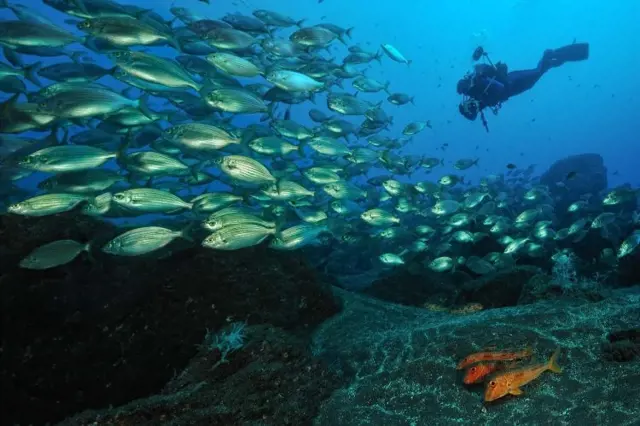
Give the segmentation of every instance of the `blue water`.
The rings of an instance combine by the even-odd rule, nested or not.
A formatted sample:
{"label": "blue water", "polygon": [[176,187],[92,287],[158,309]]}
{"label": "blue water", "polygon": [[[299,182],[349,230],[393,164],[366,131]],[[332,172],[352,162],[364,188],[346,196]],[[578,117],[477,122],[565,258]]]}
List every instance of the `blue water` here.
{"label": "blue water", "polygon": [[[399,136],[404,125],[412,121],[431,120],[433,128],[420,134],[404,149],[404,153],[443,157],[447,166],[438,168],[426,178],[422,170],[412,180],[436,179],[454,171],[450,165],[459,158],[480,157],[479,167],[465,171],[466,178],[473,181],[486,174],[504,172],[506,164],[513,163],[522,168],[534,163],[540,172],[557,159],[571,154],[594,152],[602,155],[609,170],[609,186],[638,181],[635,169],[640,148],[636,142],[638,129],[637,116],[639,83],[636,75],[639,40],[636,27],[640,4],[629,1],[616,2],[532,1],[527,0],[432,2],[345,2],[329,0],[319,4],[312,1],[291,2],[269,1],[269,8],[299,19],[306,18],[305,25],[327,22],[354,28],[352,44],[358,44],[369,50],[376,50],[381,43],[391,43],[413,62],[410,67],[393,62],[385,57],[381,66],[374,62],[368,72],[368,76],[391,81],[391,92],[404,92],[415,96],[417,106],[407,105],[401,107],[385,104],[385,110],[395,118],[391,136]],[[479,121],[469,122],[459,115],[457,108],[460,99],[455,90],[456,83],[472,66],[471,53],[476,46],[482,45],[494,61],[505,61],[511,70],[533,68],[544,50],[571,43],[574,39],[591,43],[591,56],[587,62],[566,64],[547,73],[532,90],[509,100],[496,117],[488,113],[490,133],[485,132]],[[219,18],[228,13],[249,13],[263,5],[259,2],[242,1],[226,2],[212,1],[211,5],[192,0],[178,3],[205,17]],[[23,3],[65,27],[77,31],[62,21],[70,18],[35,0]],[[311,104],[294,107],[292,117],[303,124],[312,125],[306,113]],[[168,9],[175,3],[166,1],[155,1],[152,9],[167,19],[173,18]],[[153,53],[171,57],[175,52],[168,48],[149,48]],[[334,42],[331,53],[340,58],[345,49]],[[255,122],[251,117],[235,118],[234,123],[240,125]],[[122,84],[107,76],[99,81],[122,88]],[[376,102],[387,96],[380,93],[362,95]],[[31,187],[42,176],[36,175],[20,183]],[[149,8],[150,3],[144,0],[132,1],[127,3]],[[104,56],[96,58],[98,64],[106,67],[111,65]],[[45,59],[44,64],[63,62],[65,58]],[[2,10],[0,19],[12,18],[11,12]],[[324,110],[324,98],[319,96],[318,105]],[[443,143],[449,144],[445,153],[440,148]]]}

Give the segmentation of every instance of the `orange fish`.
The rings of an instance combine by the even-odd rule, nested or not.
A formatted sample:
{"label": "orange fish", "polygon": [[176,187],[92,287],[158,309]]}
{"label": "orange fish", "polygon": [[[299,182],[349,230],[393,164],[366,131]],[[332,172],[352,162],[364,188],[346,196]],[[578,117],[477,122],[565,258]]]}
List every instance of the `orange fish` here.
{"label": "orange fish", "polygon": [[488,402],[501,398],[508,394],[515,395],[520,395],[524,392],[519,388],[536,379],[544,372],[548,370],[557,373],[561,373],[563,369],[556,363],[560,352],[558,347],[547,363],[540,363],[516,369],[498,373],[490,379],[485,389],[484,400]]}
{"label": "orange fish", "polygon": [[511,361],[524,358],[529,358],[532,354],[532,349],[528,347],[521,351],[489,351],[474,353],[466,357],[458,363],[457,369],[460,370],[465,368],[470,365],[484,361]]}

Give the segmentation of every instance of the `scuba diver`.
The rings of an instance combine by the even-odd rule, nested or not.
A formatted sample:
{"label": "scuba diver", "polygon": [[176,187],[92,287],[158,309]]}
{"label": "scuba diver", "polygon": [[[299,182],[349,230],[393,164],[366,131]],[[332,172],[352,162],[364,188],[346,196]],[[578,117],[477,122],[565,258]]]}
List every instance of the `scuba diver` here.
{"label": "scuba diver", "polygon": [[494,65],[482,47],[476,49],[472,57],[475,62],[484,57],[488,63],[476,64],[473,72],[467,73],[457,84],[457,93],[463,95],[463,100],[459,106],[459,112],[466,118],[473,121],[480,114],[483,125],[488,133],[489,129],[482,109],[489,108],[496,115],[504,102],[511,97],[522,93],[532,88],[537,82],[549,69],[561,66],[567,62],[581,61],[589,58],[589,43],[575,43],[556,49],[550,49],[545,51],[536,68],[528,70],[521,70],[509,72],[506,64],[499,62]]}

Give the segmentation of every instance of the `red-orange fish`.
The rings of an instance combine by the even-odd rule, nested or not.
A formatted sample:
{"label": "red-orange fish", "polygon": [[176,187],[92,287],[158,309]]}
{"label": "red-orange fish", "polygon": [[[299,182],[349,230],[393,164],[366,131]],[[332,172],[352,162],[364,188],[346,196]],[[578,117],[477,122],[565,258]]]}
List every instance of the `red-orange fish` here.
{"label": "red-orange fish", "polygon": [[463,382],[468,385],[482,382],[484,378],[495,372],[514,368],[518,365],[517,360],[513,362],[481,362],[473,365],[466,370]]}
{"label": "red-orange fish", "polygon": [[544,363],[531,365],[516,369],[500,372],[490,378],[485,390],[484,399],[487,402],[493,401],[509,394],[514,395],[521,395],[523,392],[520,387],[536,379],[544,372],[548,370],[557,373],[561,373],[562,369],[557,363],[557,359],[561,348],[558,348],[551,357],[548,362]]}
{"label": "red-orange fish", "polygon": [[501,363],[497,362],[482,362],[474,365],[465,371],[465,375],[463,381],[466,385],[473,384],[481,382],[487,376],[493,373],[501,368]]}
{"label": "red-orange fish", "polygon": [[532,349],[528,347],[521,351],[487,351],[475,353],[469,355],[459,362],[457,369],[460,370],[465,368],[470,365],[480,362],[507,361],[511,361],[530,357],[532,354]]}

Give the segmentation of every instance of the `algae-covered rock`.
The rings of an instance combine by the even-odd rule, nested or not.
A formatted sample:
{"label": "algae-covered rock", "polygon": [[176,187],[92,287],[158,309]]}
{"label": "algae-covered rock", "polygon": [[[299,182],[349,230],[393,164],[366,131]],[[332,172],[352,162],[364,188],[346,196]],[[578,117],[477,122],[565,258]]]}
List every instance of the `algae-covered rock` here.
{"label": "algae-covered rock", "polygon": [[[461,424],[504,425],[527,424],[535,425],[576,424],[611,426],[637,423],[640,388],[626,385],[639,379],[637,360],[624,363],[611,362],[603,358],[600,348],[609,331],[633,328],[640,316],[640,293],[621,293],[600,302],[577,304],[558,300],[505,308],[485,310],[463,316],[398,305],[341,292],[344,302],[343,312],[321,326],[315,336],[316,353],[352,372],[352,381],[333,394],[323,405],[314,425],[446,425]],[[463,371],[456,370],[457,362],[471,353],[492,348],[499,350],[527,347],[532,346],[537,361],[547,361],[556,348],[560,348],[559,363],[564,370],[561,374],[546,372],[533,382],[522,387],[522,396],[507,396],[492,403],[483,403],[483,385],[467,387],[462,383]]]}

